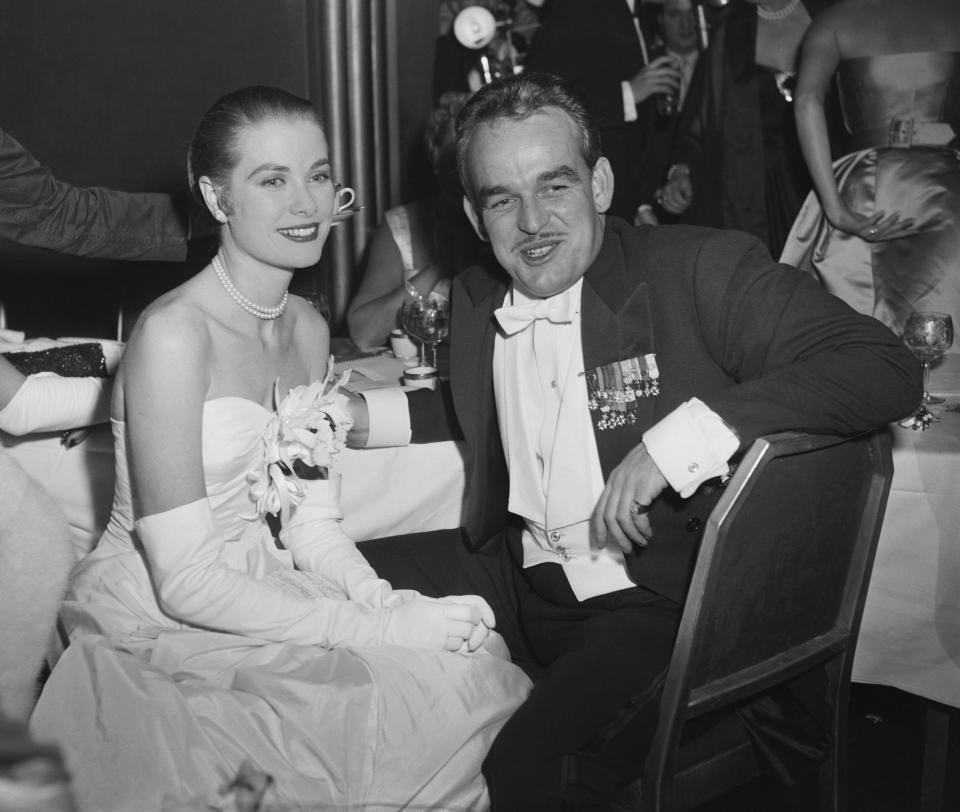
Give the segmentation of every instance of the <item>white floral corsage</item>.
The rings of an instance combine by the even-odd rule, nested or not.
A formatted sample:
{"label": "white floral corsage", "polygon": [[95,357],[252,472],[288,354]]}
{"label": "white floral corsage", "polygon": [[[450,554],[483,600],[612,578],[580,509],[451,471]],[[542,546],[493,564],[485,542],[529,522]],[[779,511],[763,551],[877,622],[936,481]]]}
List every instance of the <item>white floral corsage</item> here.
{"label": "white floral corsage", "polygon": [[300,504],[305,496],[305,488],[295,470],[297,460],[307,467],[328,468],[345,443],[353,421],[347,405],[347,397],[340,390],[350,377],[350,370],[345,371],[338,380],[333,381],[333,359],[331,355],[325,379],[293,388],[280,400],[279,383],[275,383],[274,398],[275,410],[261,433],[262,444],[259,462],[246,478],[251,481],[250,496],[255,505],[255,517],[280,513],[283,522],[287,521],[291,507]]}

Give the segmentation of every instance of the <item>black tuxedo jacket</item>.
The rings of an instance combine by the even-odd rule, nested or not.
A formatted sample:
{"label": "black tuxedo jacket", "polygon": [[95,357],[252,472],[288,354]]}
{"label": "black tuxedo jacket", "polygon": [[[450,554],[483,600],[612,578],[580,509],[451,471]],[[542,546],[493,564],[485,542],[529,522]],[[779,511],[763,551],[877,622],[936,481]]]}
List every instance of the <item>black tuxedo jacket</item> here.
{"label": "black tuxedo jacket", "polygon": [[[854,434],[898,419],[915,407],[922,393],[919,366],[895,335],[875,319],[858,314],[840,300],[824,292],[812,278],[788,266],[775,264],[759,241],[743,233],[684,226],[633,227],[610,216],[600,253],[585,275],[580,312],[585,369],[641,354],[655,352],[660,373],[660,395],[644,400],[637,424],[594,432],[604,478],[641,439],[644,431],[690,397],[699,397],[738,432],[743,450],[760,434],[792,429],[826,433]],[[466,443],[466,532],[474,549],[494,551],[512,520],[507,511],[508,481],[494,401],[492,360],[497,324],[492,312],[502,304],[510,280],[500,269],[473,267],[453,280],[451,329],[451,383],[455,412]],[[718,487],[707,484],[687,501],[668,489],[654,504],[650,514],[654,536],[647,547],[629,556],[630,575],[639,584],[680,602],[684,597],[703,522],[719,496]]]}

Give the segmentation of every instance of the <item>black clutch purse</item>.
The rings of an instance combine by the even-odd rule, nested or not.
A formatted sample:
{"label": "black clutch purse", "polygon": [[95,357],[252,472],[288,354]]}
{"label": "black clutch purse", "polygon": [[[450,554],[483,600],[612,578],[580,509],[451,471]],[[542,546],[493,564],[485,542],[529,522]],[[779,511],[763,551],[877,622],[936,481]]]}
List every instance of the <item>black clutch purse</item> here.
{"label": "black clutch purse", "polygon": [[8,361],[20,372],[25,375],[35,374],[41,372],[52,372],[65,377],[110,377],[107,368],[102,345],[96,342],[91,342],[49,348],[42,350],[3,353],[3,357]]}

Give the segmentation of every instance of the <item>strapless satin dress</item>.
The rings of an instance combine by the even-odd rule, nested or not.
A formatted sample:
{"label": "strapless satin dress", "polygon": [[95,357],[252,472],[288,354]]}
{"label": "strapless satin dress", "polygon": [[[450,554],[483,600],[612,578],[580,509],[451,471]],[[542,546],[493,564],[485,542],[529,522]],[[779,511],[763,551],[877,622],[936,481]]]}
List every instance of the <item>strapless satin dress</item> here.
{"label": "strapless satin dress", "polygon": [[[813,272],[829,290],[863,313],[872,314],[899,333],[908,314],[916,310],[946,311],[960,318],[960,152],[956,149],[960,132],[960,52],[916,52],[843,60],[838,70],[838,81],[845,122],[857,150],[833,163],[841,197],[852,210],[868,216],[879,210],[914,220],[918,233],[896,240],[871,243],[831,227],[824,218],[816,194],[809,195],[789,235],[781,260]],[[909,120],[919,124],[910,146],[889,146],[892,125],[903,132]]]}
{"label": "strapless satin dress", "polygon": [[[156,812],[169,809],[221,808],[220,790],[246,759],[276,781],[266,797],[267,809],[310,810],[487,809],[489,802],[480,767],[495,734],[530,691],[529,679],[505,658],[506,650],[498,636],[502,657],[485,648],[471,655],[385,645],[331,649],[269,641],[193,627],[168,616],[158,604],[135,529],[122,421],[113,421],[117,459],[114,501],[110,522],[97,547],[74,570],[62,614],[72,640],[48,679],[30,725],[35,738],[61,746],[83,812]],[[335,588],[294,569],[290,554],[276,545],[265,521],[252,515],[247,475],[257,458],[260,435],[271,413],[253,401],[228,396],[205,403],[202,445],[207,497],[225,540],[219,557],[230,567],[309,597],[338,597]]]}

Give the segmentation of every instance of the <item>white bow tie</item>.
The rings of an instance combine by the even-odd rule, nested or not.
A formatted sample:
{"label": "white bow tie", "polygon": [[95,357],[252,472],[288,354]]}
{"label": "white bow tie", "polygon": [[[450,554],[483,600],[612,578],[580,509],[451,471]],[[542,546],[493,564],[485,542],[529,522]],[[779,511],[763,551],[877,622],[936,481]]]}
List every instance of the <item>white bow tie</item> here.
{"label": "white bow tie", "polygon": [[566,291],[551,297],[521,304],[501,307],[495,311],[495,315],[501,327],[507,335],[512,335],[521,331],[534,321],[544,318],[554,323],[571,323],[576,312],[576,304],[573,297]]}

